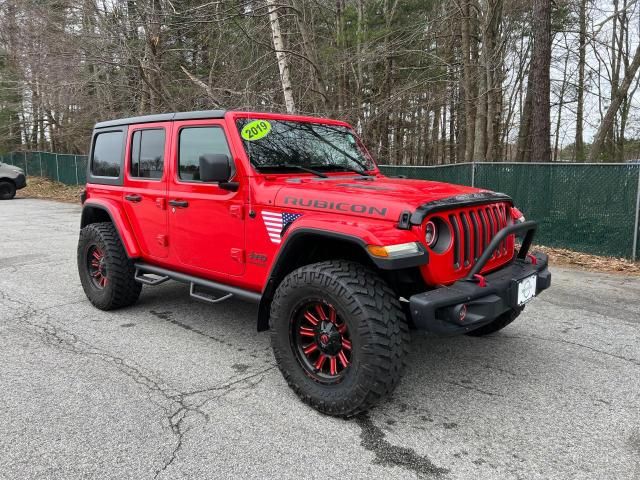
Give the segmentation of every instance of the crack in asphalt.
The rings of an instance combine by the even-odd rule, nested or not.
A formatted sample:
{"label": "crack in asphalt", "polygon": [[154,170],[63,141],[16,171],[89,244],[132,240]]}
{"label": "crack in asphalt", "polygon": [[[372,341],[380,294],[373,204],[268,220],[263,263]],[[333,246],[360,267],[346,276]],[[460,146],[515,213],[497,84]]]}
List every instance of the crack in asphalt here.
{"label": "crack in asphalt", "polygon": [[234,346],[224,340],[202,331],[188,324],[181,322],[173,317],[173,311],[161,311],[151,310],[148,312],[160,319],[184,329],[198,334],[207,338],[214,341],[227,346]]}
{"label": "crack in asphalt", "polygon": [[413,472],[417,474],[419,478],[437,478],[449,473],[449,469],[436,466],[428,457],[420,455],[413,449],[394,445],[385,439],[386,434],[376,425],[367,414],[362,414],[355,418],[355,422],[361,427],[361,446],[375,455],[374,463],[385,466],[399,467]]}
{"label": "crack in asphalt", "polygon": [[635,365],[640,366],[640,360],[635,358],[627,357],[615,354],[586,345],[580,343],[562,339],[557,339],[544,337],[533,335],[523,335],[519,336],[515,335],[503,335],[503,338],[528,339],[528,338],[541,340],[556,343],[562,343],[582,348],[587,349],[594,352],[631,363]]}
{"label": "crack in asphalt", "polygon": [[[614,305],[610,304],[595,304],[589,302],[590,297],[580,297],[580,301],[576,301],[575,293],[571,289],[571,301],[553,297],[546,296],[537,298],[537,302],[544,303],[557,307],[578,312],[585,312],[592,315],[599,315],[608,319],[612,319],[609,314]],[[615,308],[619,316],[613,319],[632,326],[637,326],[637,323],[632,323],[627,321],[620,317],[625,314],[632,318],[636,317],[638,312],[627,308],[616,302]],[[557,294],[560,292],[556,291],[553,293]],[[566,292],[568,297],[569,291]]]}
{"label": "crack in asphalt", "polygon": [[[237,351],[244,351],[244,348],[238,348],[232,343],[222,338],[219,338],[194,326],[180,321],[173,318],[173,311],[161,311],[151,310],[148,312],[156,317],[169,323],[204,337],[231,348],[236,348]],[[254,358],[258,358],[257,353],[249,353],[248,355]],[[272,348],[268,346],[261,352],[270,352]],[[269,357],[271,357],[270,353],[269,353]]]}
{"label": "crack in asphalt", "polygon": [[[266,373],[276,367],[272,366],[236,380],[230,381],[222,385],[207,388],[190,392],[181,392],[173,400],[177,402],[180,407],[168,418],[172,432],[177,438],[176,443],[169,457],[159,469],[155,473],[154,478],[158,478],[166,469],[170,467],[177,458],[178,453],[182,449],[184,438],[189,429],[183,428],[183,424],[190,412],[201,415],[208,423],[209,417],[202,409],[205,404],[219,399],[237,390],[250,390],[255,388],[263,380]],[[200,394],[216,392],[222,392],[221,394],[213,397],[206,397],[199,403],[188,405],[185,403],[188,398]],[[257,381],[251,382],[255,377]]]}
{"label": "crack in asphalt", "polygon": [[485,395],[499,397],[504,397],[504,395],[489,391],[481,389],[472,385],[467,385],[467,384],[450,381],[444,381],[444,383],[445,383],[459,387],[469,390],[481,393]]}
{"label": "crack in asphalt", "polygon": [[[190,414],[200,415],[208,422],[210,417],[202,410],[203,406],[237,390],[253,389],[263,380],[266,373],[274,369],[275,365],[246,375],[240,378],[231,379],[219,385],[183,392],[167,386],[165,382],[144,371],[140,366],[136,365],[124,358],[116,356],[81,339],[74,333],[50,322],[51,316],[45,311],[52,308],[35,309],[27,303],[12,297],[0,289],[0,300],[24,307],[11,309],[18,314],[8,318],[33,329],[44,344],[64,351],[82,356],[90,356],[115,366],[119,371],[152,394],[159,395],[169,406],[162,405],[150,400],[164,411],[172,433],[176,438],[175,444],[169,456],[155,472],[154,478],[158,478],[166,469],[172,465],[183,446],[184,438],[189,429],[184,427],[184,422]],[[39,314],[40,318],[38,322],[32,320]],[[220,394],[211,396],[215,391]]]}

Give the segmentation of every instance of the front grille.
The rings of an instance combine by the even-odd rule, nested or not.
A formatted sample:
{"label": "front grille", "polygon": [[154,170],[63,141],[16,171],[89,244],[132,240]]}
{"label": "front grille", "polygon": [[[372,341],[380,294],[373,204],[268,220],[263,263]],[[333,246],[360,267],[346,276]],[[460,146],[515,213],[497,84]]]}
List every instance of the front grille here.
{"label": "front grille", "polygon": [[[452,228],[453,246],[453,265],[455,269],[466,268],[473,266],[498,231],[510,224],[510,209],[507,203],[498,203],[465,208],[450,214],[448,218]],[[496,259],[510,255],[506,239],[493,254],[491,259]]]}

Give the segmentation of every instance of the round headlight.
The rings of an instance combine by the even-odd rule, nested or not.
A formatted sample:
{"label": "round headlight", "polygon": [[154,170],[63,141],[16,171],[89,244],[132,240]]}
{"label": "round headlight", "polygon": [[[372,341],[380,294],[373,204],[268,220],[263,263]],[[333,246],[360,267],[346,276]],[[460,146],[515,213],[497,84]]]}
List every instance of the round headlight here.
{"label": "round headlight", "polygon": [[425,227],[425,241],[428,247],[432,248],[437,242],[438,238],[438,232],[435,223],[432,221],[428,221]]}

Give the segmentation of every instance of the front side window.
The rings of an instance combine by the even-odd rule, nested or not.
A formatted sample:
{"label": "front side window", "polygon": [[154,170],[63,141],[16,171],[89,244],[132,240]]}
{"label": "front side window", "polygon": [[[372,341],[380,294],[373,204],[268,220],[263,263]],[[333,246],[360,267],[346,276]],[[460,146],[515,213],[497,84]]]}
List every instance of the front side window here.
{"label": "front side window", "polygon": [[165,139],[165,133],[164,129],[151,129],[135,131],[132,138],[130,169],[130,176],[140,178],[160,179],[163,173],[164,161]]}
{"label": "front side window", "polygon": [[204,155],[215,154],[225,154],[231,157],[230,151],[222,128],[218,127],[188,127],[180,130],[179,145],[178,170],[180,179],[188,181],[201,181],[199,168],[200,164],[200,157]]}
{"label": "front side window", "polygon": [[95,140],[91,165],[91,171],[94,176],[108,177],[112,177],[116,178],[120,176],[120,171],[122,159],[123,139],[124,133],[121,131],[108,132],[100,133],[96,136]]}
{"label": "front side window", "polygon": [[237,127],[252,165],[259,171],[295,170],[299,166],[321,171],[357,171],[364,172],[374,169],[374,163],[352,131],[347,127],[307,122],[258,119],[237,119]]}

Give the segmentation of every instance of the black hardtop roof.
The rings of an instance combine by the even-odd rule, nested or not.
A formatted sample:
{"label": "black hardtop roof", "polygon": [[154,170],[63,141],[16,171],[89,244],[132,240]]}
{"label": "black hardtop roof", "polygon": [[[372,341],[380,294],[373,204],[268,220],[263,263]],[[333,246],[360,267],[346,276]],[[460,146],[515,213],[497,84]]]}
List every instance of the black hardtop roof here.
{"label": "black hardtop roof", "polygon": [[95,129],[136,124],[162,122],[177,120],[208,119],[213,118],[217,119],[223,118],[226,112],[225,110],[206,110],[202,111],[180,112],[158,114],[141,116],[110,120],[96,123]]}

